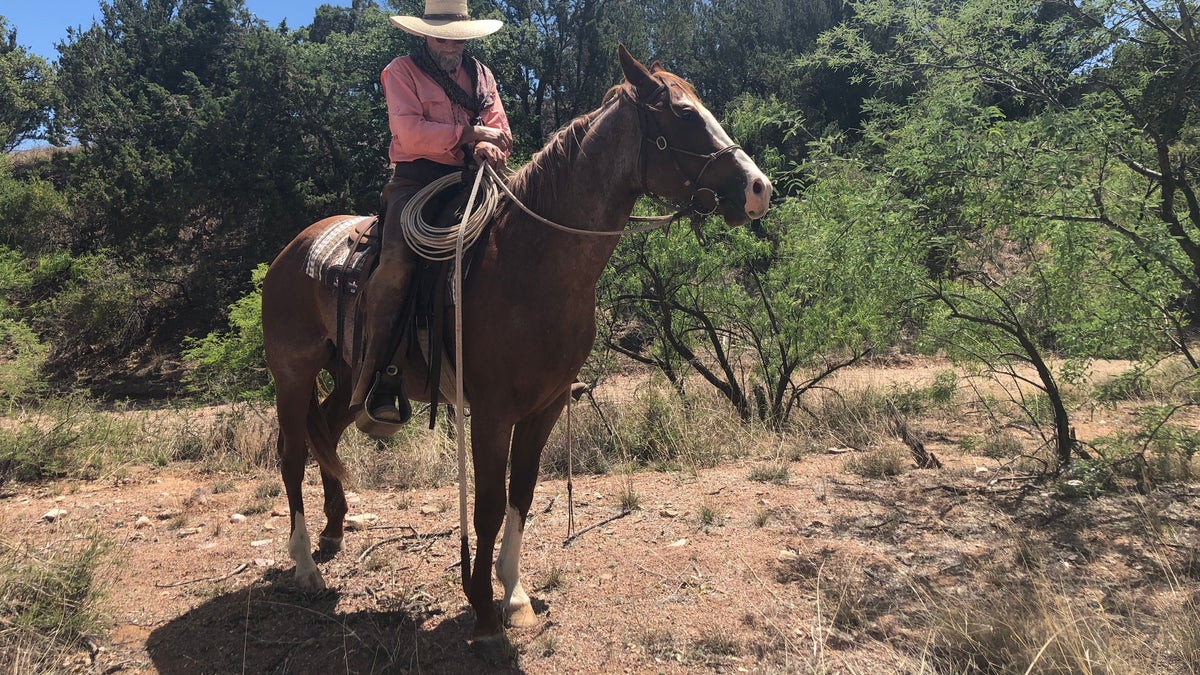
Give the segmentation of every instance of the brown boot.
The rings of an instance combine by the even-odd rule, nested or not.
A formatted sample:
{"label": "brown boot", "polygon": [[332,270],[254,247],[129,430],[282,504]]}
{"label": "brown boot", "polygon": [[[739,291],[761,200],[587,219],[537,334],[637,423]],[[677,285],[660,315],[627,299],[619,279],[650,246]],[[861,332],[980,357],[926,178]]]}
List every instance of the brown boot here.
{"label": "brown boot", "polygon": [[411,418],[412,414],[411,406],[403,391],[402,382],[398,377],[386,377],[389,387],[383,384],[385,379],[381,373],[376,373],[375,380],[367,396],[364,408],[368,415],[373,421],[387,424],[404,424]]}

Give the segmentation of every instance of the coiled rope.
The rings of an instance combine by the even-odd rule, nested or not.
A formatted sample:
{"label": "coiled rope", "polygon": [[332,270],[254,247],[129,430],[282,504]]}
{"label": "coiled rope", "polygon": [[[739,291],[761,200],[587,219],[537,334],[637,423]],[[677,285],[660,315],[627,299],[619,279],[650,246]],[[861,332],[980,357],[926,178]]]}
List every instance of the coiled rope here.
{"label": "coiled rope", "polygon": [[[408,246],[419,255],[431,261],[443,261],[455,258],[457,243],[461,240],[465,248],[470,248],[499,208],[500,200],[500,191],[495,180],[481,182],[482,171],[477,176],[471,193],[472,199],[463,215],[468,217],[464,223],[452,222],[446,227],[438,227],[424,219],[423,207],[434,195],[451,186],[461,183],[462,172],[455,172],[434,181],[416,193],[406,204],[401,212],[402,233]],[[481,190],[478,204],[473,203],[477,190]]]}

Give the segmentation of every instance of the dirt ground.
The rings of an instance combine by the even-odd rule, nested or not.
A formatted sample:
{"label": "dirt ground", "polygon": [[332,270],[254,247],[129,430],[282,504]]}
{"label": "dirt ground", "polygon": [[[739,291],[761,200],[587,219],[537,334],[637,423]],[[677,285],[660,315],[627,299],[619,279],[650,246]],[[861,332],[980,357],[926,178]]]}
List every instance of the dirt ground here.
{"label": "dirt ground", "polygon": [[[575,477],[575,523],[578,530],[621,513],[621,494],[633,491],[640,507],[565,544],[568,517],[566,481],[547,479],[537,487],[521,562],[524,582],[540,624],[507,632],[519,655],[508,665],[483,660],[469,647],[473,616],[459,586],[456,488],[350,493],[351,515],[375,514],[368,529],[349,531],[339,555],[316,559],[330,589],[319,593],[301,592],[292,581],[285,496],[272,497],[272,509],[230,522],[274,476],[217,475],[179,467],[134,468],[117,481],[69,482],[13,489],[0,496],[0,523],[9,538],[33,549],[56,545],[99,529],[114,544],[112,562],[101,570],[110,629],[72,666],[88,672],[123,673],[631,672],[929,672],[940,643],[930,632],[934,614],[1027,598],[1031,605],[992,608],[1001,617],[1064,602],[1112,618],[1113,633],[1132,641],[1127,661],[1113,660],[1102,671],[1193,673],[1200,669],[1152,617],[1194,606],[1200,542],[1200,484],[1173,485],[1145,495],[1122,491],[1095,499],[1067,499],[1047,485],[1010,481],[1000,460],[969,456],[934,437],[928,446],[946,466],[869,479],[846,470],[852,451],[837,447],[790,461],[784,483],[751,480],[759,461],[744,460],[693,473],[641,473]],[[314,540],[319,526],[320,483],[310,466],[306,494]],[[42,518],[51,509],[65,510],[52,523]]]}

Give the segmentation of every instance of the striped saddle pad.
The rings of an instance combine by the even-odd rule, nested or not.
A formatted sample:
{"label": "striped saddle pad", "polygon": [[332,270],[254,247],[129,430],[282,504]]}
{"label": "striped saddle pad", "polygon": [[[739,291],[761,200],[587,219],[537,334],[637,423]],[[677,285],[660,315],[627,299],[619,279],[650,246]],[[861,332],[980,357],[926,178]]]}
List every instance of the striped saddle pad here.
{"label": "striped saddle pad", "polygon": [[341,216],[339,220],[332,223],[312,244],[307,255],[305,269],[307,275],[333,287],[339,287],[345,284],[345,291],[350,295],[356,294],[366,269],[378,250],[379,237],[375,232],[376,216]]}

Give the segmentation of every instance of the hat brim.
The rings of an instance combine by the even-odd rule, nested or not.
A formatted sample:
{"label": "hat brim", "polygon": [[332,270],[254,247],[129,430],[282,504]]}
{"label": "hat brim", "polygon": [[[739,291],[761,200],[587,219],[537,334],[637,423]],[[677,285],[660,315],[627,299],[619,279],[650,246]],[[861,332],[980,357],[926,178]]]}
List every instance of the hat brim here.
{"label": "hat brim", "polygon": [[503,21],[486,19],[474,20],[427,20],[419,17],[403,16],[390,16],[390,22],[397,27],[413,35],[455,40],[463,40],[479,38],[497,32],[503,25]]}

